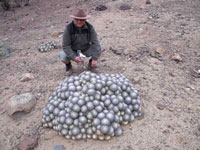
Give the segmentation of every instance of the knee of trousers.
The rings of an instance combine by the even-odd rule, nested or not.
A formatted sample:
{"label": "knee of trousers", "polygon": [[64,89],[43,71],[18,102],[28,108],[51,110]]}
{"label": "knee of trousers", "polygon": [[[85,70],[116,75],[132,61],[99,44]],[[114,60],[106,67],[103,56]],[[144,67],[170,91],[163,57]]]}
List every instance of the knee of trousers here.
{"label": "knee of trousers", "polygon": [[71,60],[63,50],[59,52],[58,55],[58,56],[61,61],[68,62]]}

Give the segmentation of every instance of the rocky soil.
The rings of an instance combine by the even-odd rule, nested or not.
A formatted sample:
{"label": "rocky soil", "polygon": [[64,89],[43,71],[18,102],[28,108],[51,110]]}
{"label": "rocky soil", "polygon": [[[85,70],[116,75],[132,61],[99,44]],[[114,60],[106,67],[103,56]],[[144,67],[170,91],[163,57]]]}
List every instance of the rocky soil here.
{"label": "rocky soil", "polygon": [[[31,0],[29,6],[18,8],[13,5],[12,11],[3,11],[0,7],[0,40],[10,46],[12,51],[9,57],[0,59],[0,92],[1,96],[0,101],[0,150],[14,150],[22,139],[32,140],[26,136],[33,137],[32,141],[36,142],[35,150],[48,150],[57,148],[79,150],[100,150],[104,149],[109,150],[200,150],[200,80],[198,72],[200,68],[200,0],[151,0],[151,4],[146,4],[146,0],[76,0],[72,1],[66,0]],[[49,97],[55,89],[65,78],[65,66],[59,61],[58,56],[59,49],[55,49],[51,51],[43,53],[38,51],[38,47],[45,42],[55,41],[61,46],[62,40],[62,34],[66,24],[72,20],[69,16],[75,7],[82,7],[87,9],[92,16],[89,20],[95,27],[102,45],[106,49],[99,60],[100,73],[121,73],[131,80],[140,94],[144,114],[144,118],[123,127],[124,133],[122,136],[113,138],[109,141],[79,140],[81,141],[68,140],[58,135],[52,130],[41,127],[42,110],[46,105]],[[30,113],[17,113],[12,117],[8,116],[7,103],[11,97],[31,91],[38,102]],[[104,5],[108,8],[100,12],[95,8],[99,5]],[[24,74],[31,73],[32,77],[27,80],[22,80]]]}

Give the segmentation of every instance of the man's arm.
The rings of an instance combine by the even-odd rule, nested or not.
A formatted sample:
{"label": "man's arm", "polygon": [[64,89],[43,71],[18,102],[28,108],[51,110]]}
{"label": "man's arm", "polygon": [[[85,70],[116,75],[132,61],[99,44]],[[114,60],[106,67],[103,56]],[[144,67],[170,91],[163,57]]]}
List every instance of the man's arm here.
{"label": "man's arm", "polygon": [[98,39],[97,34],[94,28],[92,26],[90,33],[90,38],[91,42],[90,40],[91,44],[90,46],[92,58],[93,60],[97,60],[100,56],[101,48],[100,43]]}
{"label": "man's arm", "polygon": [[74,54],[72,49],[71,46],[71,37],[68,31],[67,27],[66,26],[63,36],[63,43],[62,44],[63,50],[66,54],[67,56],[73,60],[74,60],[75,56],[75,54]]}

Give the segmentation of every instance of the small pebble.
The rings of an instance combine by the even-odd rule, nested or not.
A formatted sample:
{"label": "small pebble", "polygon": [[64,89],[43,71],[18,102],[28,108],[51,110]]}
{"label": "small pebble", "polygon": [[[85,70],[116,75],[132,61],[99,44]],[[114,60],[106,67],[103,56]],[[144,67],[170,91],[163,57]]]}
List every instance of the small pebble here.
{"label": "small pebble", "polygon": [[162,104],[157,104],[156,107],[161,110],[164,110],[166,106]]}
{"label": "small pebble", "polygon": [[99,5],[94,9],[97,11],[103,11],[107,9],[107,6],[105,5]]}
{"label": "small pebble", "polygon": [[200,133],[200,123],[198,126],[198,130]]}
{"label": "small pebble", "polygon": [[63,145],[56,145],[55,147],[54,145],[54,150],[66,150],[65,146]]}
{"label": "small pebble", "polygon": [[146,4],[151,4],[151,1],[150,0],[146,0]]}

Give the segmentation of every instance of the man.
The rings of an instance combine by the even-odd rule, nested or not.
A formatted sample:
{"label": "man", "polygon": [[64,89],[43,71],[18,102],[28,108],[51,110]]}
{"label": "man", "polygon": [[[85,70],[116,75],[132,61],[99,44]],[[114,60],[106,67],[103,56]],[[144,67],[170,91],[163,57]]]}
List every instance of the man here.
{"label": "man", "polygon": [[78,50],[81,50],[81,53],[85,55],[87,57],[91,57],[89,61],[88,68],[89,70],[94,71],[96,70],[97,65],[97,61],[100,56],[101,51],[101,47],[94,28],[90,23],[86,21],[90,16],[87,15],[84,9],[77,9],[74,13],[74,15],[70,15],[73,19],[73,21],[66,26],[63,37],[63,51],[59,51],[59,56],[61,60],[66,66],[66,71],[67,75],[71,75],[72,73],[72,66],[71,61],[75,61],[77,63],[82,63],[83,61],[79,55],[77,53]]}

